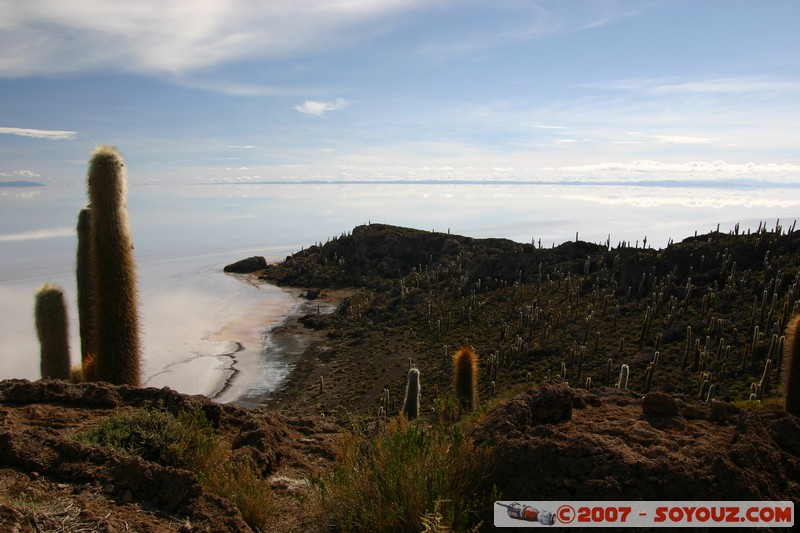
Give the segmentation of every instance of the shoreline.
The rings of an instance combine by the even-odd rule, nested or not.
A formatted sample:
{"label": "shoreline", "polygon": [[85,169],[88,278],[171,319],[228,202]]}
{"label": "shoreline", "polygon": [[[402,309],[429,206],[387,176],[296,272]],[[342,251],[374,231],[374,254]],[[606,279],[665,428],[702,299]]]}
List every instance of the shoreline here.
{"label": "shoreline", "polygon": [[258,354],[261,344],[258,330],[279,321],[297,302],[296,296],[276,286],[258,286],[238,275],[223,274],[216,269],[192,270],[188,277],[180,277],[172,284],[157,292],[153,291],[144,298],[144,311],[151,319],[146,325],[144,367],[147,378],[143,384],[150,387],[169,387],[184,394],[200,394],[209,398],[219,397],[223,391],[238,394],[242,373],[247,373],[247,362]]}
{"label": "shoreline", "polygon": [[257,287],[268,285],[279,289],[294,299],[292,305],[283,313],[266,323],[253,327],[251,314],[232,320],[213,335],[220,339],[237,333],[249,335],[256,341],[251,344],[238,343],[242,348],[225,355],[231,359],[228,377],[221,381],[217,391],[206,396],[218,403],[229,403],[250,408],[271,406],[290,393],[295,383],[295,372],[310,362],[319,336],[300,322],[301,317],[311,314],[332,314],[349,291],[325,291],[311,301],[306,298],[307,290],[293,287],[282,287],[261,281],[251,275],[235,276],[244,282]]}
{"label": "shoreline", "polygon": [[[270,289],[276,289],[289,299],[278,302],[266,295],[261,301],[256,302],[243,313],[228,319],[216,330],[208,336],[216,342],[237,342],[241,349],[224,353],[216,353],[215,358],[223,365],[217,367],[218,375],[214,381],[213,390],[208,390],[203,394],[217,403],[237,403],[243,397],[250,395],[255,390],[275,388],[285,377],[285,370],[272,364],[266,357],[267,348],[271,330],[292,317],[303,303],[300,291],[295,289],[287,289],[271,285]],[[238,280],[256,289],[261,287],[248,275],[232,275]]]}
{"label": "shoreline", "polygon": [[232,341],[234,348],[229,354],[220,354],[220,358],[225,357],[230,358],[231,362],[228,368],[230,372],[229,376],[224,381],[221,386],[220,390],[213,394],[208,396],[212,401],[230,388],[239,371],[236,367],[237,362],[236,353],[244,350],[244,346],[239,341]]}

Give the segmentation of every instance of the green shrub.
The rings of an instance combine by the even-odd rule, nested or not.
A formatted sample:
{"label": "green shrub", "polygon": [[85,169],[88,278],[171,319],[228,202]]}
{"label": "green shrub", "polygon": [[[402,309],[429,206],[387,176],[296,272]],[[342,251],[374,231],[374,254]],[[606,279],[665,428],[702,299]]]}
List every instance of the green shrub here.
{"label": "green shrub", "polygon": [[135,456],[163,465],[194,470],[199,459],[202,463],[203,457],[220,446],[220,441],[200,410],[194,413],[182,412],[176,417],[164,411],[147,409],[135,409],[107,417],[98,424],[87,431],[78,435],[78,440],[87,443],[111,448],[126,455]]}
{"label": "green shrub", "polygon": [[473,517],[471,511],[475,508],[476,490],[487,468],[489,454],[485,448],[476,448],[459,426],[424,426],[419,423],[410,423],[400,416],[372,434],[363,424],[342,437],[335,468],[331,473],[315,481],[319,489],[321,512],[333,522],[332,526],[345,531],[420,531],[426,527],[424,520],[434,515],[440,516],[439,522],[456,531],[464,531]]}
{"label": "green shrub", "polygon": [[229,448],[225,447],[225,453],[228,457],[220,461],[208,464],[203,472],[199,474],[200,481],[206,490],[231,501],[239,509],[245,522],[257,531],[270,531],[269,524],[274,517],[272,495],[268,481],[259,475],[252,465],[242,460],[234,460],[230,458]]}
{"label": "green shrub", "polygon": [[747,400],[738,400],[732,403],[740,409],[747,410],[774,409],[781,409],[783,405],[781,398],[767,398],[769,399],[755,401]]}
{"label": "green shrub", "polygon": [[271,491],[267,480],[260,476],[248,462],[232,459],[230,445],[219,437],[201,410],[189,412],[183,411],[176,416],[160,410],[143,408],[120,412],[105,418],[97,425],[75,437],[82,442],[111,448],[126,455],[135,456],[166,466],[187,469],[197,474],[199,481],[205,490],[229,500],[238,507],[245,521],[256,530],[266,530],[272,515]]}

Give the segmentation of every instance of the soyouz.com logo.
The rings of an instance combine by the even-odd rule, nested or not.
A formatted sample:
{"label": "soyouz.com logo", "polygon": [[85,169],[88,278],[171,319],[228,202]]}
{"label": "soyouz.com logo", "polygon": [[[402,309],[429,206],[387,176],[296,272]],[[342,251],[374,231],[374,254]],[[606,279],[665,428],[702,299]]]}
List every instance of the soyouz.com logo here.
{"label": "soyouz.com logo", "polygon": [[792,527],[794,523],[794,502],[732,501],[542,501],[535,502],[498,501],[494,507],[494,526],[502,527],[659,527]]}

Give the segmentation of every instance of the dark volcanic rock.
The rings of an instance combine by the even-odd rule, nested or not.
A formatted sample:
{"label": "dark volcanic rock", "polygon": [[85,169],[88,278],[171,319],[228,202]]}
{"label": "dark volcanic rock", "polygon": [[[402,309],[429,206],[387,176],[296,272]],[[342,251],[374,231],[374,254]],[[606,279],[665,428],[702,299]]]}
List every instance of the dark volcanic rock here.
{"label": "dark volcanic rock", "polygon": [[262,270],[268,266],[265,258],[261,256],[253,256],[248,258],[247,258],[228,265],[224,267],[224,272],[237,273],[250,273]]}
{"label": "dark volcanic rock", "polygon": [[307,300],[316,300],[320,295],[321,291],[322,290],[318,289],[309,288],[306,292],[305,297]]}
{"label": "dark volcanic rock", "polygon": [[648,394],[643,398],[642,403],[643,411],[646,417],[651,418],[671,417],[678,414],[679,410],[677,402],[670,396],[661,392],[653,392]]}

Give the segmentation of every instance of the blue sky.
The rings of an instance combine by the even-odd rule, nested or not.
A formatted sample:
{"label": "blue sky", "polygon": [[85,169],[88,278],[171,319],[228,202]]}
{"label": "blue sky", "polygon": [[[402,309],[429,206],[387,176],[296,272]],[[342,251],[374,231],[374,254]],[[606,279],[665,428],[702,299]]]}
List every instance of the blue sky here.
{"label": "blue sky", "polygon": [[795,1],[683,0],[670,1],[370,0],[175,1],[171,0],[0,0],[0,180],[30,179],[50,184],[81,185],[89,155],[96,144],[115,144],[127,158],[131,183],[333,179],[507,179],[511,180],[606,179],[754,179],[800,183],[800,3]]}

